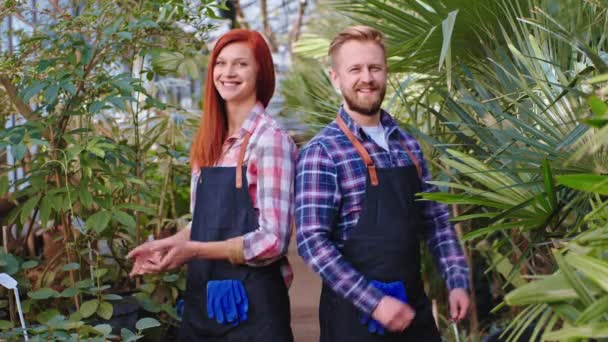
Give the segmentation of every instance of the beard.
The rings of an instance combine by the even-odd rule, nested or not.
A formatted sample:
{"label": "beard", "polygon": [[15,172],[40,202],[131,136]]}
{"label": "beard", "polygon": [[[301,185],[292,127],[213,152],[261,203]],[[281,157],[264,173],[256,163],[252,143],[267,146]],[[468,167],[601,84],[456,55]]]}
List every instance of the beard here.
{"label": "beard", "polygon": [[347,90],[345,89],[341,89],[344,99],[349,109],[356,112],[366,116],[372,116],[378,113],[386,93],[386,85],[380,87],[374,83],[371,83],[370,86],[373,90],[380,90],[379,94],[377,98],[371,98],[365,99],[359,98],[356,90],[357,88],[356,86],[354,90],[352,89]]}

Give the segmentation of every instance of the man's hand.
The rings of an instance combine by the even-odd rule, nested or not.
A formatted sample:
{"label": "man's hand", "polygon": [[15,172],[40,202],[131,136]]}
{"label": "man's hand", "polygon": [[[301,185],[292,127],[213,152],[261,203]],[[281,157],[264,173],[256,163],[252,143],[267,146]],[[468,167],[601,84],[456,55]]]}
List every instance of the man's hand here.
{"label": "man's hand", "polygon": [[390,296],[384,296],[372,314],[372,317],[390,331],[395,332],[399,332],[405,330],[411,323],[415,317],[415,313],[412,307],[405,303],[397,299]]}
{"label": "man's hand", "polygon": [[468,294],[466,290],[461,288],[456,288],[451,290],[449,294],[449,298],[450,316],[451,320],[457,322],[465,318],[468,312],[470,305],[470,299]]}

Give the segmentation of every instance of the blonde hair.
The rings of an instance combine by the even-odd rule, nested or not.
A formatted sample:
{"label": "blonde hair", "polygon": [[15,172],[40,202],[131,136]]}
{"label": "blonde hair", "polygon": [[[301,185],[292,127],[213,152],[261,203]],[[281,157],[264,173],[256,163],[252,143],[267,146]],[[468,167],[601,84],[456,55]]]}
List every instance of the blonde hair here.
{"label": "blonde hair", "polygon": [[353,40],[364,42],[370,41],[379,45],[382,49],[386,57],[386,46],[383,34],[378,29],[363,25],[349,26],[343,30],[334,38],[330,44],[328,54],[333,66],[335,56],[341,47],[343,45],[347,42]]}

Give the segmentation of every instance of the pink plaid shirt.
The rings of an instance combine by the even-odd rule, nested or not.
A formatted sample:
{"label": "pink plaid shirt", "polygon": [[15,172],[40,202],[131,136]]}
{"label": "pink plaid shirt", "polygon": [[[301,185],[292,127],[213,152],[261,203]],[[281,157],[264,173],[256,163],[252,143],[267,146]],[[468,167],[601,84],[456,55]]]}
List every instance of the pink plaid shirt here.
{"label": "pink plaid shirt", "polygon": [[[246,176],[253,205],[258,215],[259,228],[244,235],[244,256],[247,264],[251,266],[262,266],[270,264],[286,254],[291,236],[294,201],[294,186],[296,147],[293,141],[265,111],[263,105],[258,102],[238,132],[226,139],[223,145],[223,152],[216,166],[232,167],[236,166],[238,155],[245,131],[251,132],[251,137],[244,158],[244,163],[247,167]],[[281,271],[286,284],[290,286],[293,279],[293,271],[287,259],[283,259],[281,266]],[[191,183],[191,212],[193,212],[196,195],[196,186],[201,171],[197,169],[192,172]]]}

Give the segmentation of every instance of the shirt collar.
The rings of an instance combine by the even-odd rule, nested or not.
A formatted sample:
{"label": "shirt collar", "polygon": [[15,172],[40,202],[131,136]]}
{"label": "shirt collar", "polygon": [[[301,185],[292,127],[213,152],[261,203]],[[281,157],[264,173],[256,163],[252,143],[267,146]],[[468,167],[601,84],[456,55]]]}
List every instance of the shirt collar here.
{"label": "shirt collar", "polygon": [[227,139],[239,139],[243,138],[246,132],[253,134],[256,128],[262,117],[262,115],[265,111],[265,109],[261,102],[257,101],[251,111],[247,118],[246,118],[238,132]]}
{"label": "shirt collar", "polygon": [[[339,111],[339,116],[343,119],[347,126],[350,131],[354,133],[356,137],[362,140],[368,137],[360,125],[355,122],[346,111],[343,105],[341,105]],[[381,109],[380,117],[380,121],[389,139],[393,133],[397,131],[398,125],[395,119],[387,112]]]}

